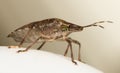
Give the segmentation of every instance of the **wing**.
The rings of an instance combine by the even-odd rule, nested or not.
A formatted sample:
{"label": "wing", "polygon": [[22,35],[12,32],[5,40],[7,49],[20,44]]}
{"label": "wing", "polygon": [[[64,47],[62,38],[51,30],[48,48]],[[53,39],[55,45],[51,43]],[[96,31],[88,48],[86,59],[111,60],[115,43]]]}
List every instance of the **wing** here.
{"label": "wing", "polygon": [[[40,21],[33,22],[23,26],[17,29],[9,34],[8,37],[12,37],[16,42],[21,42],[26,35],[28,36],[25,38],[25,42],[32,42],[39,37],[41,37],[41,39],[43,39],[48,38],[46,39],[50,38],[61,37],[62,36],[62,32],[60,28],[60,27],[63,23],[64,20],[59,19],[55,18],[50,18],[52,19],[47,19]],[[29,34],[26,33],[30,32],[29,33]]]}

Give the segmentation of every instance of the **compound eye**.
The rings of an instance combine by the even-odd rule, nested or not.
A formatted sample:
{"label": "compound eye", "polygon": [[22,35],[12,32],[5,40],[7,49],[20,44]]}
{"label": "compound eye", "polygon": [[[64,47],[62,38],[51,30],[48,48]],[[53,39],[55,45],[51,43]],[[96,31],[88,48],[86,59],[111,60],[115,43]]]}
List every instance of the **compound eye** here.
{"label": "compound eye", "polygon": [[62,32],[63,31],[67,31],[69,28],[69,26],[67,25],[61,25]]}

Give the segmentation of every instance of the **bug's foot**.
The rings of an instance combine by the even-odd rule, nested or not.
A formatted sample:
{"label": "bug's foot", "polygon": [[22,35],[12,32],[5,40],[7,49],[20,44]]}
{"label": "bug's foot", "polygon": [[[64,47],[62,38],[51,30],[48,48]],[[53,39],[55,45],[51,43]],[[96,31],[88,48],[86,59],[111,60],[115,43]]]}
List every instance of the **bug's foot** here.
{"label": "bug's foot", "polygon": [[18,50],[17,53],[24,52],[28,51],[26,50]]}
{"label": "bug's foot", "polygon": [[21,48],[18,46],[8,46],[9,50],[11,48]]}
{"label": "bug's foot", "polygon": [[79,57],[78,60],[79,61],[81,62],[81,59]]}
{"label": "bug's foot", "polygon": [[85,62],[80,59],[77,60],[83,63],[87,63]]}
{"label": "bug's foot", "polygon": [[76,63],[73,59],[72,62],[76,65],[77,65],[77,61]]}
{"label": "bug's foot", "polygon": [[65,57],[67,54],[64,54]]}

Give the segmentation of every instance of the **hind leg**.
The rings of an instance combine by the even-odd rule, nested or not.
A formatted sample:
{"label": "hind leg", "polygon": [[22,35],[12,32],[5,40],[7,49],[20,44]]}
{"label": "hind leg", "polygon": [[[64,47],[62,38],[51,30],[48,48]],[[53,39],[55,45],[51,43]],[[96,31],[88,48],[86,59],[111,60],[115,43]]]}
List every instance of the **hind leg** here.
{"label": "hind leg", "polygon": [[37,39],[30,45],[24,50],[20,50],[16,51],[19,53],[20,52],[25,52],[29,50],[40,38],[40,37]]}
{"label": "hind leg", "polygon": [[20,48],[24,42],[28,35],[32,29],[32,26],[25,35],[22,40],[18,46],[8,46],[8,48]]}

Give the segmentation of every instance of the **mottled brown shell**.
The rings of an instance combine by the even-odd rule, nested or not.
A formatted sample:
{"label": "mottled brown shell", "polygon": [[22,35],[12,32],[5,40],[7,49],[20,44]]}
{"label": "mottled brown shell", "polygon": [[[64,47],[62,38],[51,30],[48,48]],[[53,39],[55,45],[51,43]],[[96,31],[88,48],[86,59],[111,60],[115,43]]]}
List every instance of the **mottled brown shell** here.
{"label": "mottled brown shell", "polygon": [[[51,19],[47,19],[40,21],[33,22],[23,26],[17,29],[13,32],[8,35],[8,37],[12,37],[15,41],[20,42],[21,42],[23,38],[24,38],[26,34],[27,34],[27,37],[26,36],[25,42],[32,42],[39,37],[41,37],[41,38],[40,42],[41,40],[45,40],[47,41],[52,39],[56,39],[60,38],[65,37],[70,34],[73,30],[71,30],[73,26],[72,27],[69,25],[74,25],[74,27],[78,28],[76,27],[80,27],[79,26],[68,22],[61,19],[55,18],[49,18]],[[30,32],[29,33],[28,35],[27,33]]]}
{"label": "mottled brown shell", "polygon": [[39,21],[36,21],[25,25],[17,29],[9,34],[8,37],[12,37],[16,42],[21,42],[23,40],[24,36],[25,38],[24,42],[32,42],[36,40],[36,39],[40,37],[40,40],[38,41],[44,40],[42,41],[46,41],[53,40],[62,39],[68,36],[70,33],[78,31],[82,31],[84,27],[85,28],[93,26],[98,26],[102,28],[104,28],[104,27],[100,25],[97,25],[95,24],[107,22],[109,23],[113,23],[110,21],[102,21],[96,22],[92,24],[84,26],[80,26],[66,21],[58,18],[50,18],[48,19],[43,20]]}

